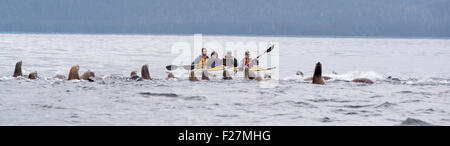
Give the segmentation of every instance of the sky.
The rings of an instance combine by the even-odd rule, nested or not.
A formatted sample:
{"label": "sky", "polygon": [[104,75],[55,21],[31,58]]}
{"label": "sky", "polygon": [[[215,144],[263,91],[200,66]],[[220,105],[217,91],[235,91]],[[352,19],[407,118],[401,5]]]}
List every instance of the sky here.
{"label": "sky", "polygon": [[450,0],[0,0],[0,32],[7,33],[70,33],[157,34],[192,34],[196,33],[226,35],[295,35],[318,36],[377,36],[400,37],[450,37]]}

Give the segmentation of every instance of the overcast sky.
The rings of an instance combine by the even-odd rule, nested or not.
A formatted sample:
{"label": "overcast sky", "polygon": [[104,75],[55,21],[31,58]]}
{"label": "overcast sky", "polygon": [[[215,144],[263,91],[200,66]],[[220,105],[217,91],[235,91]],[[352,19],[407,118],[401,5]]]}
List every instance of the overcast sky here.
{"label": "overcast sky", "polygon": [[191,33],[246,35],[316,35],[339,36],[366,36],[421,37],[450,37],[450,0],[219,0],[91,0],[0,0],[0,32],[65,33],[133,33],[156,34],[193,34]]}

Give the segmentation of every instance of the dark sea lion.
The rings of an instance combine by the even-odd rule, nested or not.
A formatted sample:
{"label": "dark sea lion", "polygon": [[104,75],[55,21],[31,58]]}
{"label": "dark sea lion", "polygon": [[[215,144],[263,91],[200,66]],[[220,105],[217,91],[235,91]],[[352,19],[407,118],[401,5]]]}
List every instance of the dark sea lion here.
{"label": "dark sea lion", "polygon": [[143,79],[137,75],[137,71],[132,71],[130,74],[130,79],[133,80],[141,81]]}
{"label": "dark sea lion", "polygon": [[13,77],[16,77],[23,76],[22,73],[22,61],[19,61],[18,63],[17,61],[14,72]]}
{"label": "dark sea lion", "polygon": [[81,79],[79,77],[78,70],[79,72],[79,65],[74,65],[76,66],[72,66],[70,70],[68,80],[77,80]]}
{"label": "dark sea lion", "polygon": [[[326,76],[322,76],[323,80],[329,80],[333,78]],[[313,79],[313,77],[307,77],[309,78],[305,78],[304,81],[312,81]]]}
{"label": "dark sea lion", "polygon": [[150,78],[149,68],[147,64],[145,65],[143,65],[141,71],[142,78],[146,80],[152,80],[151,76]]}
{"label": "dark sea lion", "polygon": [[203,71],[202,74],[202,80],[210,80],[209,75],[207,71]]}
{"label": "dark sea lion", "polygon": [[176,77],[172,74],[174,73],[169,73],[167,79],[171,79]]}
{"label": "dark sea lion", "polygon": [[390,76],[389,75],[387,79],[389,80],[396,81],[402,81],[398,78],[394,78]]}
{"label": "dark sea lion", "polygon": [[325,83],[323,78],[322,77],[322,67],[320,62],[319,61],[316,65],[314,72],[313,78],[312,79],[312,83],[315,84],[319,84],[324,85]]}
{"label": "dark sea lion", "polygon": [[92,82],[95,80],[93,80],[95,77],[95,73],[89,70],[87,71],[82,75],[80,79],[83,80],[87,80]]}
{"label": "dark sea lion", "polygon": [[223,70],[223,80],[232,80],[232,78],[228,72],[227,70]]}
{"label": "dark sea lion", "polygon": [[355,78],[357,79],[353,79],[352,82],[363,83],[369,84],[373,84],[374,82],[371,80],[367,78]]}
{"label": "dark sea lion", "polygon": [[34,80],[38,78],[38,74],[36,70],[35,72],[30,73],[28,77],[30,79]]}
{"label": "dark sea lion", "polygon": [[195,77],[195,72],[193,71],[190,72],[189,80],[192,81],[199,81],[197,77]]}
{"label": "dark sea lion", "polygon": [[296,75],[299,76],[303,77],[304,76],[303,72],[299,71],[298,72],[297,70]]}

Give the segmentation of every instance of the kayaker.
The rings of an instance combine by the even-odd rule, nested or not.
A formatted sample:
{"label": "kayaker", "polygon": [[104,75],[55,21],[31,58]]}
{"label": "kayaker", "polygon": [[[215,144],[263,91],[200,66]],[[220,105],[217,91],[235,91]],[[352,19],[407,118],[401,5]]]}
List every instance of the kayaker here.
{"label": "kayaker", "polygon": [[251,52],[247,51],[245,53],[245,57],[246,58],[242,59],[241,63],[241,67],[243,68],[246,67],[251,68],[255,65],[258,65],[259,63],[259,61],[255,59],[250,58],[250,53]]}
{"label": "kayaker", "polygon": [[202,55],[201,55],[194,60],[191,65],[191,70],[192,70],[196,67],[194,66],[199,66],[199,68],[204,68],[209,58],[207,55],[207,50],[206,48],[202,48]]}
{"label": "kayaker", "polygon": [[238,70],[238,63],[237,59],[233,56],[232,57],[232,52],[230,51],[228,51],[226,56],[223,58],[222,63],[223,61],[223,66],[227,67],[234,66],[234,71],[237,72]]}
{"label": "kayaker", "polygon": [[221,61],[218,57],[218,55],[216,51],[214,51],[211,53],[211,57],[206,64],[207,64],[207,68],[213,68],[217,66],[220,66],[221,62]]}

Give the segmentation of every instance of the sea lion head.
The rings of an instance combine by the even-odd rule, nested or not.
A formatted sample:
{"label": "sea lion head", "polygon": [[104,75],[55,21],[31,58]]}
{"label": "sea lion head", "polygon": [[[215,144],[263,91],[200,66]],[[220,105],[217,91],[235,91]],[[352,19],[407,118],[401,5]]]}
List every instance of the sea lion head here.
{"label": "sea lion head", "polygon": [[316,65],[314,72],[314,74],[312,80],[313,80],[312,83],[315,84],[323,84],[321,85],[325,84],[325,83],[322,77],[322,67],[320,62],[319,61]]}
{"label": "sea lion head", "polygon": [[22,76],[22,67],[21,69],[22,65],[22,61],[20,61],[16,63],[15,70],[13,76],[13,77],[17,77]]}
{"label": "sea lion head", "polygon": [[78,71],[79,73],[79,65],[74,65],[76,66],[72,66],[70,70],[68,80],[77,80],[81,79],[79,77]]}
{"label": "sea lion head", "polygon": [[296,75],[299,76],[303,77],[304,76],[303,72],[299,71],[298,72],[297,70]]}
{"label": "sea lion head", "polygon": [[149,72],[149,68],[147,64],[145,65],[143,65],[141,71],[142,78],[146,80],[151,80],[150,73]]}
{"label": "sea lion head", "polygon": [[38,76],[37,71],[30,73],[28,77],[30,79],[34,80],[38,78]]}
{"label": "sea lion head", "polygon": [[175,75],[174,77],[173,73],[169,73],[168,75],[168,79],[175,78]]}
{"label": "sea lion head", "polygon": [[137,71],[132,71],[130,74],[130,79],[134,80],[138,80],[139,81],[143,79],[141,78],[137,75]]}
{"label": "sea lion head", "polygon": [[93,78],[95,78],[95,73],[89,70],[85,72],[81,77],[82,80],[86,80],[93,81]]}
{"label": "sea lion head", "polygon": [[227,70],[223,70],[223,79],[226,80],[231,80],[232,78],[229,74]]}
{"label": "sea lion head", "polygon": [[320,62],[319,61],[316,65],[314,72],[314,77],[317,77],[315,76],[320,77],[322,76],[322,66]]}
{"label": "sea lion head", "polygon": [[199,81],[197,77],[195,77],[195,72],[193,71],[191,71],[189,76],[189,80],[192,81]]}
{"label": "sea lion head", "polygon": [[202,80],[210,80],[208,74],[208,72],[207,71],[203,71],[202,74]]}
{"label": "sea lion head", "polygon": [[130,73],[130,77],[137,76],[137,71],[133,71]]}

